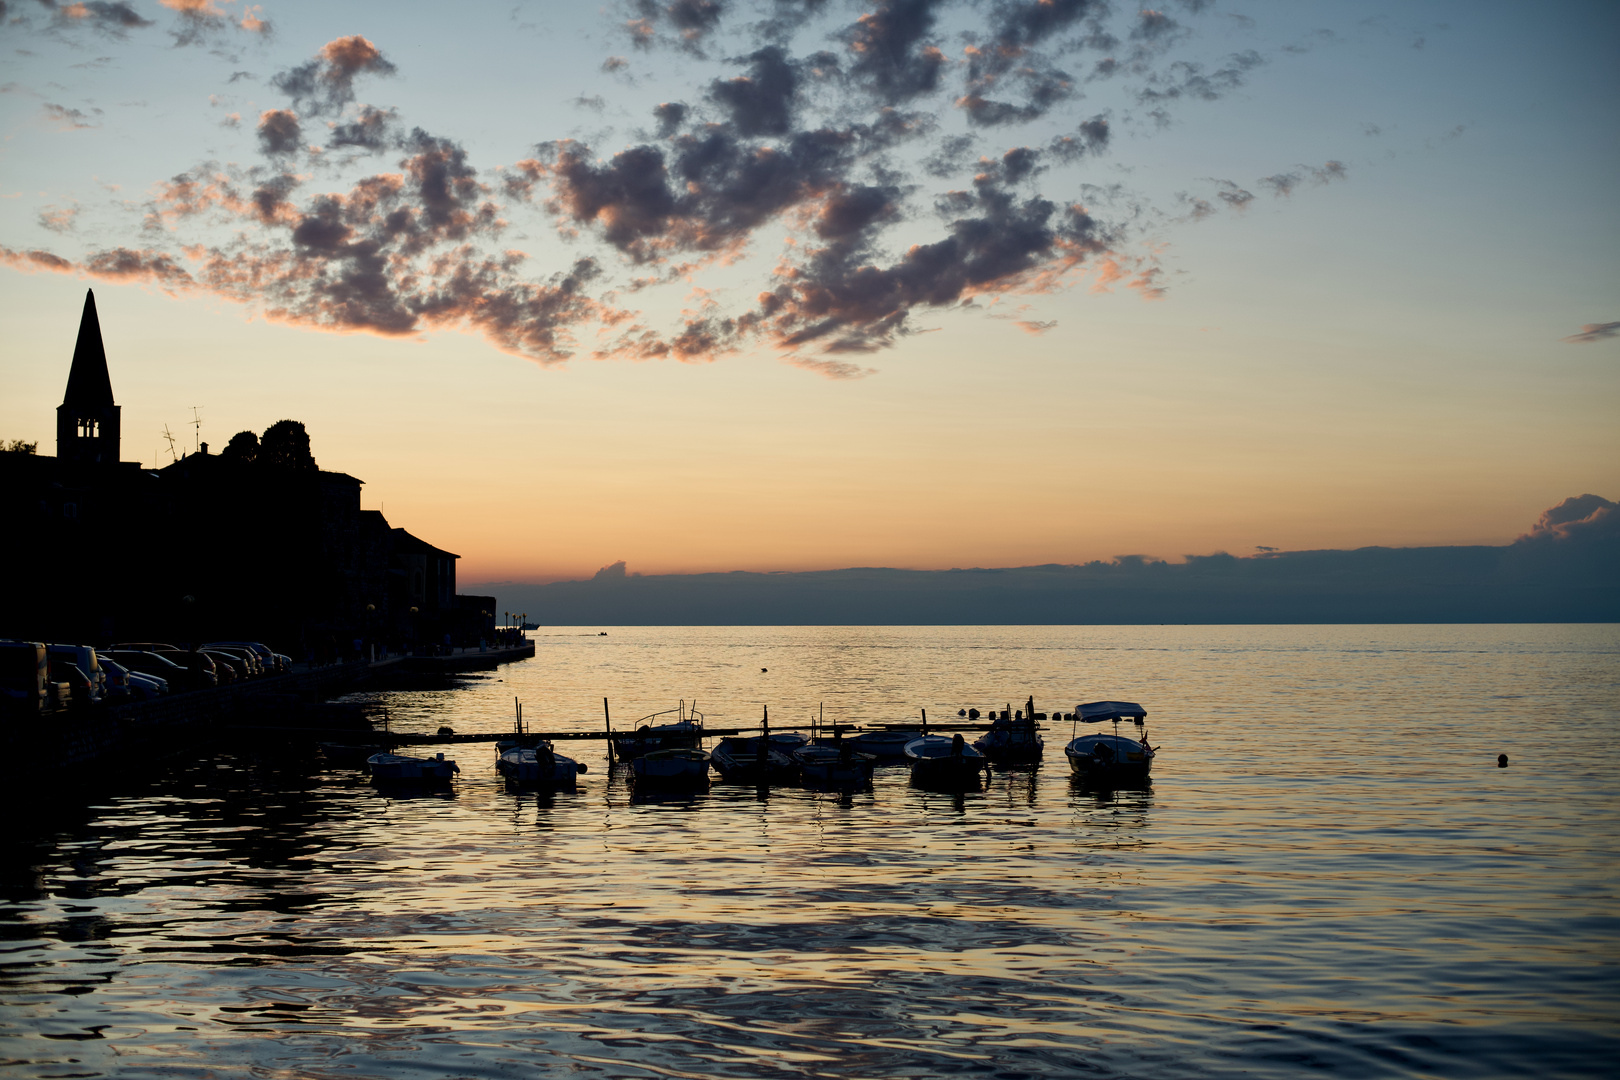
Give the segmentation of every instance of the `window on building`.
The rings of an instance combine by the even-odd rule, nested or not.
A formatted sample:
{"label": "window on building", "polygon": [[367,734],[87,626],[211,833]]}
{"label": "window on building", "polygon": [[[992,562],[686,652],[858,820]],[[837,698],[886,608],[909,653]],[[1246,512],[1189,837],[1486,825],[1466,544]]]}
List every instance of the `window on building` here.
{"label": "window on building", "polygon": [[86,438],[94,438],[98,437],[99,424],[97,420],[92,418],[84,418],[79,420],[78,426],[80,436]]}

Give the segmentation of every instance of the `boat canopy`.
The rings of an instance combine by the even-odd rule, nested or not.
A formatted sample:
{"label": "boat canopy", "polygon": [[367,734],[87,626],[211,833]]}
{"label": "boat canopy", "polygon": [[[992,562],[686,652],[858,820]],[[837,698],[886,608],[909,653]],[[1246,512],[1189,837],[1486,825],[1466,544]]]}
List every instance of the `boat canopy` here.
{"label": "boat canopy", "polygon": [[1140,719],[1145,717],[1145,709],[1138,704],[1118,701],[1099,701],[1080,705],[1075,709],[1075,718],[1082,722],[1116,721],[1131,718]]}

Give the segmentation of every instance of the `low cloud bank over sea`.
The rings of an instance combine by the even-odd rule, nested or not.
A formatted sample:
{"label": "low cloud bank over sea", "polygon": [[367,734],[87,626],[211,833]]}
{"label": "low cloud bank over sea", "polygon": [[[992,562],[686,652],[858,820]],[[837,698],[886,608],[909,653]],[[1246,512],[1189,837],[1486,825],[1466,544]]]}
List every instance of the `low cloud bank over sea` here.
{"label": "low cloud bank over sea", "polygon": [[542,625],[780,625],[1274,623],[1524,622],[1620,622],[1620,505],[1595,495],[1581,495],[1548,510],[1530,531],[1509,545],[1266,552],[1242,557],[1221,553],[1171,563],[1138,555],[1084,564],[933,571],[873,568],[804,572],[745,572],[642,576],[615,562],[588,580],[539,585],[503,582],[468,587],[497,594],[503,607],[524,611]]}

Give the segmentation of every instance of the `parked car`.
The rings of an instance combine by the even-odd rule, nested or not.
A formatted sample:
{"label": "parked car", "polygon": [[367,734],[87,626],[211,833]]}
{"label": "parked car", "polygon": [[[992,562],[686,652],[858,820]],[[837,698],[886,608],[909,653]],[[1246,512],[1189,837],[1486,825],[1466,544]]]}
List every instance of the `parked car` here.
{"label": "parked car", "polygon": [[182,651],[176,646],[169,644],[157,642],[125,642],[112,644],[108,649],[113,650],[124,650],[149,652]]}
{"label": "parked car", "polygon": [[48,665],[48,678],[60,686],[65,685],[71,687],[70,694],[63,704],[86,709],[100,700],[99,690],[85,672],[71,661],[50,655],[50,647],[47,645]]}
{"label": "parked car", "polygon": [[5,640],[0,642],[0,705],[8,716],[35,717],[45,709],[48,696],[46,688],[48,665],[46,650],[42,643]]}
{"label": "parked car", "polygon": [[205,685],[200,678],[161,654],[134,650],[113,649],[109,653],[112,658],[141,674],[159,677],[167,681],[172,688],[197,689]]}
{"label": "parked car", "polygon": [[128,676],[132,695],[136,700],[149,700],[170,693],[170,686],[166,680],[158,677],[130,671]]}
{"label": "parked car", "polygon": [[222,652],[240,659],[246,664],[250,677],[258,677],[267,673],[257,652],[249,647],[212,644],[205,647],[211,652]]}
{"label": "parked car", "polygon": [[212,658],[214,662],[218,684],[223,685],[236,682],[246,678],[247,674],[245,662],[228,654],[212,650],[200,650]]}
{"label": "parked car", "polygon": [[215,662],[206,652],[158,649],[148,650],[165,657],[196,675],[202,684],[208,686],[217,686],[219,682]]}
{"label": "parked car", "polygon": [[[290,672],[290,660],[275,653],[267,646],[259,642],[237,641],[223,641],[207,644],[203,648],[225,647],[250,649],[256,654],[265,673],[284,674]],[[280,661],[286,660],[285,667]]]}
{"label": "parked car", "polygon": [[128,700],[132,695],[129,679],[130,672],[127,668],[106,656],[98,654],[98,663],[102,670],[105,681],[104,699],[110,701],[119,701]]}
{"label": "parked car", "polygon": [[48,658],[53,662],[58,660],[74,665],[85,677],[85,684],[82,689],[75,680],[75,694],[85,694],[88,703],[96,703],[103,699],[105,692],[105,679],[99,664],[96,650],[88,646],[53,643],[46,643]]}

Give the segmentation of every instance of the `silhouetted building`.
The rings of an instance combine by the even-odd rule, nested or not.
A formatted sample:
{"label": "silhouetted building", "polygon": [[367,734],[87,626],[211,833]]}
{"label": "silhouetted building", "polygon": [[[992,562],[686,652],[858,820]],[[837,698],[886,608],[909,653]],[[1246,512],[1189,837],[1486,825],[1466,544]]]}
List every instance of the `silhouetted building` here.
{"label": "silhouetted building", "polygon": [[221,638],[264,640],[297,655],[349,650],[355,637],[396,645],[478,640],[474,621],[456,617],[455,556],[387,523],[380,513],[361,509],[361,479],[315,467],[301,423],[279,420],[265,444],[291,450],[252,456],[194,453],[160,469],[119,462],[120,426],[93,296],[87,294],[63,404],[58,410],[58,455],[0,453],[6,524],[0,531],[0,556],[8,567],[0,607],[0,635],[99,644],[118,639],[185,642]]}
{"label": "silhouetted building", "polygon": [[57,410],[57,456],[60,460],[114,465],[120,459],[120,408],[114,400],[93,292],[87,291],[64,400]]}

